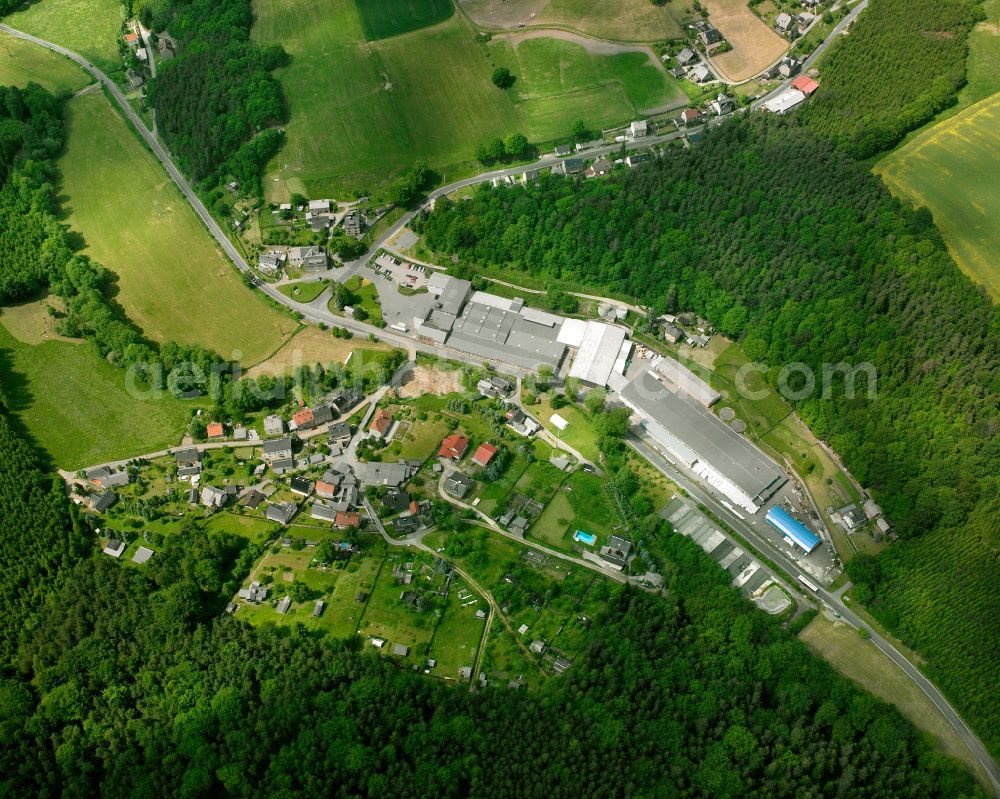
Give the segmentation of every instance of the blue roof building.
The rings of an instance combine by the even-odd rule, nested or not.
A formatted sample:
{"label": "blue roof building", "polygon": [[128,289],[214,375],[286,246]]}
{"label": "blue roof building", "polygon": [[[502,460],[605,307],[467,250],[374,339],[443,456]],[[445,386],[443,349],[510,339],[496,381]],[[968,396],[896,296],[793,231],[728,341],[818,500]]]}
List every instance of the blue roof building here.
{"label": "blue roof building", "polygon": [[766,521],[808,554],[821,543],[820,538],[805,526],[780,507],[774,505],[768,511],[765,517]]}

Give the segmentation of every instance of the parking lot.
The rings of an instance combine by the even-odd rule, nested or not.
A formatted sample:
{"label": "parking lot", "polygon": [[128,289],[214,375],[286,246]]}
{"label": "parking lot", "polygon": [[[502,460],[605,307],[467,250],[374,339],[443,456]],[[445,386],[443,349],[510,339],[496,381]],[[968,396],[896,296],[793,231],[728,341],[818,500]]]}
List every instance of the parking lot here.
{"label": "parking lot", "polygon": [[404,287],[414,290],[426,289],[428,278],[428,269],[422,265],[409,263],[384,252],[376,258],[373,264],[373,268],[377,275]]}

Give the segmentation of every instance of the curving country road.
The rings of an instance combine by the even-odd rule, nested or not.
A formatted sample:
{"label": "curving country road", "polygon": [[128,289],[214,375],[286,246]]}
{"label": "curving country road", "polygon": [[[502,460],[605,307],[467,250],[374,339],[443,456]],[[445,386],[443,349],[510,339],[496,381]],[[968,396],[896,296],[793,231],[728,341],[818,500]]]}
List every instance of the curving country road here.
{"label": "curving country road", "polygon": [[[64,47],[0,23],[0,31],[54,51],[77,63],[101,84],[135,128],[225,253],[241,272],[252,276],[252,270],[215,220],[173,162],[171,156],[133,110],[116,84],[103,72],[82,56]],[[1000,770],[982,743],[939,690],[889,642],[865,624],[838,595],[821,590],[816,593],[820,601],[835,609],[852,625],[868,629],[870,640],[913,680],[938,708],[968,747],[989,777],[995,795],[1000,796]],[[338,326],[363,335],[372,334],[398,347],[475,363],[482,361],[444,347],[434,347],[416,342],[413,338],[332,314],[324,307],[302,306],[266,283],[257,287],[274,300],[298,313],[311,322]],[[533,164],[494,170],[442,186],[431,192],[421,207],[408,212],[380,237],[362,257],[345,265],[338,275],[338,280],[347,280],[368,262],[369,258],[410,221],[417,212],[436,199],[457,190],[497,178],[519,175],[527,169],[541,169],[554,166],[563,159],[545,155]],[[758,545],[762,551],[793,575],[801,574],[797,567],[764,541],[749,525],[735,517],[709,494],[670,466],[663,458],[640,442],[631,442],[638,452],[728,523]],[[804,62],[802,71],[806,71],[819,59],[834,40],[852,23],[868,4],[868,0],[861,0]],[[645,148],[678,139],[689,131],[658,135],[624,143],[625,150]],[[758,109],[768,100],[786,90],[793,80],[789,79],[749,106],[750,111]],[[623,144],[612,144],[588,150],[583,155],[590,158],[621,151]],[[727,117],[717,117],[692,131],[723,124]],[[471,584],[475,584],[468,576],[459,572]],[[491,622],[494,611],[491,603]]]}

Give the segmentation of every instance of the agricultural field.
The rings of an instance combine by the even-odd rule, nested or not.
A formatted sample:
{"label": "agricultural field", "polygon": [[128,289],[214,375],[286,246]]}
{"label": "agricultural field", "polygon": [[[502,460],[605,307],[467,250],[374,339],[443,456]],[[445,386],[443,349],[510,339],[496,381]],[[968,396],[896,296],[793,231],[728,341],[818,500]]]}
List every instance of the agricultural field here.
{"label": "agricultural field", "polygon": [[83,252],[119,275],[117,300],[147,337],[160,342],[170,340],[207,346],[227,358],[253,363],[272,354],[296,327],[296,321],[267,306],[244,285],[195,214],[157,162],[99,92],[76,97],[68,103],[68,146],[58,162],[63,178],[61,189],[66,222],[87,244]]}
{"label": "agricultural field", "polygon": [[986,778],[979,763],[937,707],[904,672],[876,647],[861,638],[852,627],[820,614],[799,634],[799,638],[815,653],[831,663],[836,670],[879,698],[892,704],[917,727],[933,736],[943,751],[961,761],[986,785]]}
{"label": "agricultural field", "polygon": [[682,31],[670,4],[656,5],[644,0],[530,0],[459,0],[459,8],[477,25],[487,30],[514,29],[523,23],[535,27],[543,27],[548,24],[570,29],[589,37],[627,42],[650,42],[681,37]]}
{"label": "agricultural field", "polygon": [[1000,171],[1000,93],[995,95],[922,132],[904,146],[881,160],[874,168],[894,193],[917,205],[930,209],[957,263],[975,281],[984,285],[995,300],[1000,299],[1000,239],[997,235],[997,220],[1000,216],[1000,185],[983,177]]}
{"label": "agricultural field", "polygon": [[598,130],[620,124],[637,116],[684,103],[685,97],[683,91],[647,48],[606,47],[578,37],[568,39],[561,36],[531,32],[494,38],[487,48],[494,64],[508,67],[518,78],[510,91],[517,108],[526,117],[525,133],[531,141],[547,141],[566,136],[575,120],[582,119],[591,129]]}
{"label": "agricultural field", "polygon": [[177,444],[195,405],[166,395],[146,400],[129,390],[126,372],[109,364],[88,344],[55,339],[28,343],[18,339],[23,322],[12,326],[17,333],[8,330],[6,320],[10,309],[5,309],[0,319],[0,386],[8,404],[40,446],[48,452],[57,466],[71,470],[113,459],[123,458]]}
{"label": "agricultural field", "polygon": [[[560,31],[515,47],[503,40],[481,45],[461,14],[430,27],[367,43],[355,3],[350,0],[256,0],[254,36],[261,43],[281,43],[292,57],[290,65],[278,71],[290,108],[286,143],[268,166],[264,183],[267,201],[286,201],[294,191],[309,196],[345,196],[381,188],[422,157],[445,179],[476,171],[475,149],[492,138],[520,131],[540,145],[568,134],[573,121],[580,118],[595,126],[627,123],[637,110],[680,102],[684,95],[646,52],[611,46],[592,54],[575,41],[562,41]],[[495,65],[525,59],[524,67],[514,64],[518,80],[510,91],[499,91],[489,79]],[[655,13],[668,14],[641,1]]]}
{"label": "agricultural field", "polygon": [[87,57],[94,64],[106,72],[120,70],[121,64],[118,47],[118,38],[124,19],[124,9],[120,0],[42,0],[27,4],[25,8],[6,16],[3,21],[10,26],[63,46]]}
{"label": "agricultural field", "polygon": [[24,87],[28,82],[35,82],[55,94],[75,92],[92,82],[89,75],[66,58],[45,48],[0,32],[0,85]]}
{"label": "agricultural field", "polygon": [[386,38],[415,30],[442,22],[453,15],[454,7],[450,0],[355,0],[365,38],[370,41]]}
{"label": "agricultural field", "polygon": [[708,10],[710,22],[716,26],[733,47],[731,51],[712,57],[712,64],[726,77],[735,81],[745,80],[756,75],[779,59],[788,48],[788,42],[761,20],[750,8],[745,0],[704,0],[704,7]]}

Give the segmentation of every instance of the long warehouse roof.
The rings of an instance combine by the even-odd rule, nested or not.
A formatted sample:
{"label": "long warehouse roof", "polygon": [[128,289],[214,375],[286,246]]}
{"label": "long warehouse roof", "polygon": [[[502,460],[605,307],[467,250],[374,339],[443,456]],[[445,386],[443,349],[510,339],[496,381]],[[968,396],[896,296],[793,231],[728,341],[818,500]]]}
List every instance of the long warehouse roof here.
{"label": "long warehouse roof", "polygon": [[584,336],[568,375],[598,386],[606,386],[626,337],[626,332],[623,328],[594,321],[588,321]]}
{"label": "long warehouse roof", "polygon": [[800,522],[793,517],[782,508],[774,505],[768,511],[765,517],[766,521],[785,535],[808,554],[820,544],[821,539]]}
{"label": "long warehouse roof", "polygon": [[697,399],[681,391],[669,391],[652,371],[644,370],[621,391],[622,399],[668,433],[751,499],[765,500],[787,481],[787,477],[778,465],[757,448],[721,421]]}

